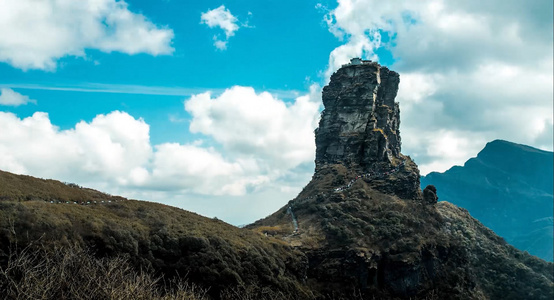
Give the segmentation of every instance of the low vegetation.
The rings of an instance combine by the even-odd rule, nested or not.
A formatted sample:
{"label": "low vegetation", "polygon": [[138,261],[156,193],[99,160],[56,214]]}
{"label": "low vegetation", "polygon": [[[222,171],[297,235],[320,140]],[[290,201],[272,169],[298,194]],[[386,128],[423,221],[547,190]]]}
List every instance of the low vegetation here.
{"label": "low vegetation", "polygon": [[177,278],[169,282],[164,282],[163,277],[157,277],[143,270],[135,270],[128,258],[122,256],[98,258],[78,246],[71,246],[49,250],[38,247],[29,247],[11,254],[7,257],[7,261],[0,268],[0,293],[4,299],[149,299],[163,299],[202,300],[206,299],[206,291]]}
{"label": "low vegetation", "polygon": [[[162,275],[166,281],[186,275],[188,282],[206,290],[209,297],[219,298],[223,292],[230,293],[246,286],[251,293],[253,288],[264,295],[270,295],[269,291],[286,295],[310,295],[309,290],[301,284],[307,259],[302,252],[293,249],[283,241],[252,231],[235,227],[219,220],[206,218],[184,210],[152,202],[129,200],[119,197],[115,198],[99,192],[53,181],[2,173],[0,177],[1,190],[0,213],[0,266],[5,267],[14,245],[28,246],[40,241],[42,252],[55,253],[59,249],[76,246],[82,249],[88,249],[100,260],[125,256],[126,261],[137,270],[144,270],[154,279]],[[32,246],[29,251],[36,251]]]}
{"label": "low vegetation", "polygon": [[[335,192],[334,187],[343,185],[356,176],[339,165],[336,169],[318,173],[297,198],[269,217],[245,228],[238,228],[216,219],[210,219],[174,207],[143,201],[127,200],[69,184],[0,172],[0,185],[9,187],[0,191],[0,293],[8,299],[341,299],[387,299],[402,298],[423,299],[551,299],[554,295],[554,265],[517,250],[474,219],[464,210],[447,203],[428,204],[415,200],[405,200],[374,188],[371,183],[358,179],[347,189]],[[298,220],[299,230],[294,232],[289,206]]]}
{"label": "low vegetation", "polygon": [[108,258],[126,254],[128,260],[133,266],[172,278],[181,274],[187,274],[187,278],[193,283],[207,289],[210,296],[218,295],[231,287],[245,286],[257,286],[285,293],[298,294],[308,293],[300,282],[306,258],[300,251],[294,250],[281,240],[262,235],[253,231],[240,229],[218,220],[210,219],[175,208],[159,204],[132,200],[126,200],[114,203],[90,205],[66,204],[54,204],[44,201],[0,202],[0,261],[9,256],[9,245],[30,245],[35,241],[40,240],[43,247],[50,251],[75,244],[82,248],[91,249],[97,258]]}
{"label": "low vegetation", "polygon": [[63,183],[59,181],[47,179],[41,179],[30,176],[12,174],[4,171],[0,171],[0,201],[26,201],[33,200],[63,202],[78,202],[78,203],[125,200],[118,196],[114,196],[95,190],[81,187],[73,183]]}
{"label": "low vegetation", "polygon": [[[365,295],[388,298],[404,293],[406,297],[432,297],[455,299],[465,299],[469,296],[496,299],[548,299],[554,297],[554,265],[517,250],[469,215],[467,211],[445,202],[435,203],[418,200],[407,200],[373,189],[371,184],[359,179],[348,189],[337,192],[333,188],[344,183],[336,181],[344,177],[343,182],[349,180],[349,174],[340,167],[313,180],[297,198],[288,204],[297,216],[299,227],[298,235],[287,239],[294,241],[307,255],[311,265],[309,276],[317,278],[319,290],[335,291],[348,290],[365,285]],[[272,215],[253,224],[250,228],[266,228],[290,223],[290,217],[284,208]],[[360,280],[360,265],[365,265],[368,271]],[[322,235],[316,248],[311,240]],[[430,281],[434,285],[426,285],[426,278],[441,278]]]}

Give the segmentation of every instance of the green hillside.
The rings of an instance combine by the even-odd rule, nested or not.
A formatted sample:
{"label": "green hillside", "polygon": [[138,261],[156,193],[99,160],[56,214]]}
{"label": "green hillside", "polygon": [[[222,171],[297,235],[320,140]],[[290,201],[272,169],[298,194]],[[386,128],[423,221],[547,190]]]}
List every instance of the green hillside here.
{"label": "green hillside", "polygon": [[0,245],[0,262],[6,264],[11,251],[33,245],[48,251],[75,246],[92,251],[97,258],[125,256],[135,268],[146,270],[156,275],[162,275],[168,280],[178,275],[185,276],[189,281],[207,289],[211,296],[217,297],[226,289],[240,287],[256,287],[285,294],[304,295],[306,289],[300,283],[304,275],[305,256],[282,241],[248,230],[235,227],[219,220],[206,218],[184,210],[156,203],[114,197],[92,190],[68,185],[51,180],[44,180],[2,172],[0,176]]}

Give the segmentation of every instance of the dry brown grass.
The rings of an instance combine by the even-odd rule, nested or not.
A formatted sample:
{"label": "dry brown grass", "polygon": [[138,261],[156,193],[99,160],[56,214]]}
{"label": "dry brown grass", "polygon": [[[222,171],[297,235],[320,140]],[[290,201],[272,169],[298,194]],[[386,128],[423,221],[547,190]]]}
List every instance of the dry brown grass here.
{"label": "dry brown grass", "polygon": [[292,234],[293,230],[293,226],[291,225],[278,225],[276,226],[262,226],[255,229],[254,231],[259,233],[262,234],[271,236]]}
{"label": "dry brown grass", "polygon": [[125,200],[125,198],[117,196],[112,196],[102,192],[87,188],[81,187],[72,183],[63,183],[55,180],[35,178],[35,177],[23,175],[18,175],[2,171],[0,171],[0,201],[27,201],[31,200],[50,201],[58,201],[62,202],[71,201],[81,202],[106,201],[116,201]]}
{"label": "dry brown grass", "polygon": [[[124,255],[133,267],[152,270],[170,279],[179,274],[187,274],[188,280],[208,289],[209,296],[217,298],[222,291],[242,285],[255,286],[290,294],[304,293],[305,288],[301,283],[303,254],[291,248],[286,242],[245,229],[238,228],[216,219],[206,218],[196,214],[162,204],[135,200],[115,201],[85,205],[58,203],[49,199],[70,199],[66,197],[80,197],[78,193],[102,193],[50,180],[45,180],[2,172],[0,176],[0,198],[5,197],[0,203],[0,265],[8,257],[10,244],[26,246],[39,239],[46,249],[51,250],[77,245],[84,249],[92,248],[97,258],[112,258]],[[280,231],[291,225],[287,223]]]}
{"label": "dry brown grass", "polygon": [[21,251],[10,254],[6,264],[0,268],[0,295],[5,299],[151,299],[169,299],[192,300],[207,299],[205,291],[183,280],[176,279],[164,284],[161,277],[157,277],[143,270],[137,270],[133,268],[127,258],[121,256],[109,258],[96,258],[90,253],[77,246],[59,248],[52,251],[43,248],[27,247]]}

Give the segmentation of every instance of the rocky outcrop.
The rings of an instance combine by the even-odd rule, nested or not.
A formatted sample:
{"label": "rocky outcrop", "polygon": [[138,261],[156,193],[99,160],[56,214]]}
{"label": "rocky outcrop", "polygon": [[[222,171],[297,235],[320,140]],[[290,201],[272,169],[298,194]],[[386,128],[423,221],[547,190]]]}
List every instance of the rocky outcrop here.
{"label": "rocky outcrop", "polygon": [[326,167],[333,164],[340,164],[352,170],[358,175],[367,174],[377,174],[379,178],[402,166],[402,170],[393,178],[388,178],[381,182],[373,180],[376,188],[382,191],[389,192],[401,191],[398,195],[404,198],[421,199],[421,194],[419,186],[419,172],[416,165],[408,158],[401,154],[401,141],[399,129],[400,119],[399,103],[394,101],[397,94],[399,82],[399,74],[370,60],[346,65],[333,74],[329,84],[324,87],[322,97],[325,108],[321,115],[319,127],[316,131],[316,175]]}
{"label": "rocky outcrop", "polygon": [[398,91],[399,77],[397,73],[375,63],[365,63],[358,65],[348,65],[340,69],[332,75],[330,82],[323,90],[323,102],[325,109],[322,113],[319,127],[316,132],[316,168],[328,163],[338,163],[368,171],[377,164],[391,164],[400,156],[399,113],[399,105],[394,100]]}
{"label": "rocky outcrop", "polygon": [[435,186],[433,185],[427,185],[423,191],[423,197],[424,203],[429,204],[434,204],[438,202],[437,190]]}

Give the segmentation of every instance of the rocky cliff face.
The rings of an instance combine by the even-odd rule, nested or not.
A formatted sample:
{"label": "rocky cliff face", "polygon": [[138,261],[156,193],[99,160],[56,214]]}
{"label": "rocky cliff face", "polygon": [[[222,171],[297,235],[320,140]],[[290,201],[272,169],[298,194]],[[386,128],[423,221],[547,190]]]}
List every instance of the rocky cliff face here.
{"label": "rocky cliff face", "polygon": [[375,63],[365,63],[360,65],[350,65],[342,68],[332,75],[330,83],[323,90],[323,101],[325,108],[322,114],[319,127],[316,132],[316,168],[320,168],[324,165],[330,163],[339,163],[366,171],[370,171],[377,166],[383,167],[394,164],[395,160],[400,159],[399,106],[394,100],[398,91],[399,77],[397,73]]}
{"label": "rocky cliff face", "polygon": [[400,164],[404,167],[394,179],[389,180],[387,184],[379,184],[373,180],[379,190],[387,192],[398,192],[401,197],[420,199],[421,195],[419,187],[419,172],[416,165],[408,158],[401,154],[401,141],[399,129],[400,119],[399,103],[394,101],[397,94],[399,82],[399,74],[374,62],[364,61],[364,63],[346,65],[331,76],[330,84],[324,87],[322,98],[325,109],[322,113],[319,127],[316,131],[316,176],[327,167],[334,164],[340,164],[348,168],[357,174],[372,174],[379,177],[399,168]]}

